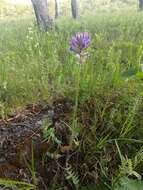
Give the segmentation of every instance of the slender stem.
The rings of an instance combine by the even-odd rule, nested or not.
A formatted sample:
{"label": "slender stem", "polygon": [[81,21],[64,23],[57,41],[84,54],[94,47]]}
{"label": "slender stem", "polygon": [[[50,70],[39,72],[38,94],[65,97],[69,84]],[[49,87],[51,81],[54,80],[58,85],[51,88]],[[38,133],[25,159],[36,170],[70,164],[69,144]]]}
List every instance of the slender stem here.
{"label": "slender stem", "polygon": [[79,64],[77,70],[78,68],[77,76],[76,85],[77,83],[76,87],[75,102],[74,111],[73,115],[72,128],[72,133],[71,140],[70,144],[72,144],[74,137],[74,130],[76,123],[76,119],[78,107],[79,97],[80,88],[80,84],[81,70],[81,64]]}

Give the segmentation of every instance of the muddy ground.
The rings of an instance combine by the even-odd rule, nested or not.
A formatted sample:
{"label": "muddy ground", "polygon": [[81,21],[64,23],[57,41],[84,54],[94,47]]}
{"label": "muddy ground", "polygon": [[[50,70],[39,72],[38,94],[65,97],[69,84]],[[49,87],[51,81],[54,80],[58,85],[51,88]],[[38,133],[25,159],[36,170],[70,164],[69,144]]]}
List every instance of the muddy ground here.
{"label": "muddy ground", "polygon": [[[31,171],[32,161],[32,153],[34,153],[34,160],[35,170],[38,187],[43,190],[47,188],[53,179],[54,177],[57,182],[58,180],[58,174],[62,178],[60,174],[65,165],[67,157],[67,151],[70,151],[69,144],[69,140],[70,132],[68,128],[65,124],[67,122],[69,113],[71,112],[71,103],[66,100],[57,100],[50,106],[45,103],[41,103],[34,105],[29,105],[24,109],[13,114],[14,115],[9,116],[7,120],[0,120],[0,178],[19,180],[27,182],[32,184],[33,180]],[[55,129],[58,137],[62,143],[61,147],[56,145],[43,137],[43,126],[45,121]],[[48,159],[44,160],[44,157],[49,151],[52,152],[58,151],[58,158],[54,159]],[[66,189],[66,185],[64,188]]]}

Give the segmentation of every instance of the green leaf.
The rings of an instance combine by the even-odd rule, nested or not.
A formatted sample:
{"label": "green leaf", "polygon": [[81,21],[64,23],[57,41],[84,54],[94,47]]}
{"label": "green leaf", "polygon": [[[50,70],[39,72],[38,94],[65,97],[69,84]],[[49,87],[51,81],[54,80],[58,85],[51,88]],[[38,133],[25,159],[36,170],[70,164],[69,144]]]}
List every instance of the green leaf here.
{"label": "green leaf", "polygon": [[143,181],[130,179],[126,177],[124,177],[120,179],[115,185],[113,189],[114,190],[143,190]]}
{"label": "green leaf", "polygon": [[30,190],[35,189],[35,186],[32,184],[20,181],[5,179],[0,179],[0,185],[4,185],[6,187],[12,187],[19,186],[23,186],[26,188],[24,189]]}
{"label": "green leaf", "polygon": [[97,185],[99,186],[95,185],[87,185],[89,186],[81,187],[80,190],[110,190],[108,189],[104,186],[100,185],[102,186]]}
{"label": "green leaf", "polygon": [[137,72],[136,75],[137,78],[139,79],[143,79],[143,72]]}
{"label": "green leaf", "polygon": [[127,78],[135,76],[137,72],[137,69],[133,68],[129,68],[131,69],[126,70],[122,75],[123,78]]}

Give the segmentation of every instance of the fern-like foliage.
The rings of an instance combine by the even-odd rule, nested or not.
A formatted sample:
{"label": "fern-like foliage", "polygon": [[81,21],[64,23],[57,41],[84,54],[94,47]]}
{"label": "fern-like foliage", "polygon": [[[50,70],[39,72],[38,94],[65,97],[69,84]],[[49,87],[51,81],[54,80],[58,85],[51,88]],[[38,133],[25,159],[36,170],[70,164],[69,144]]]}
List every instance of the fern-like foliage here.
{"label": "fern-like foliage", "polygon": [[46,141],[50,141],[49,140],[53,141],[53,142],[58,144],[59,146],[61,143],[61,141],[56,137],[55,132],[55,128],[51,127],[51,123],[47,120],[44,122],[43,123],[43,135]]}
{"label": "fern-like foliage", "polygon": [[134,158],[135,159],[131,159],[126,156],[123,156],[117,143],[116,141],[116,144],[119,154],[121,161],[121,165],[119,167],[119,173],[118,177],[125,176],[135,176],[137,179],[141,180],[141,175],[136,171],[135,171],[137,166],[138,166],[139,163],[143,161],[143,149],[139,149],[141,150],[138,152]]}
{"label": "fern-like foliage", "polygon": [[142,161],[143,163],[143,146],[137,153],[134,158],[133,160],[134,164],[134,167],[137,167]]}
{"label": "fern-like foliage", "polygon": [[76,189],[78,189],[79,185],[79,177],[75,171],[73,170],[71,166],[69,166],[66,168],[66,172],[65,175],[67,180],[71,182],[75,185]]}

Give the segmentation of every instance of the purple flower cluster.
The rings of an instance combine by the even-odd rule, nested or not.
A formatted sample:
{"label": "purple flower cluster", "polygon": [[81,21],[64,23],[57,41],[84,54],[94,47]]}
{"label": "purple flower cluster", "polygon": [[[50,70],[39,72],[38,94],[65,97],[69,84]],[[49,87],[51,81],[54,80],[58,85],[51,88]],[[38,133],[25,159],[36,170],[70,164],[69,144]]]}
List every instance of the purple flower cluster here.
{"label": "purple flower cluster", "polygon": [[88,48],[91,42],[91,38],[88,32],[80,32],[82,33],[77,33],[76,35],[71,38],[70,46],[70,50],[75,52],[77,54],[81,54],[82,51]]}

